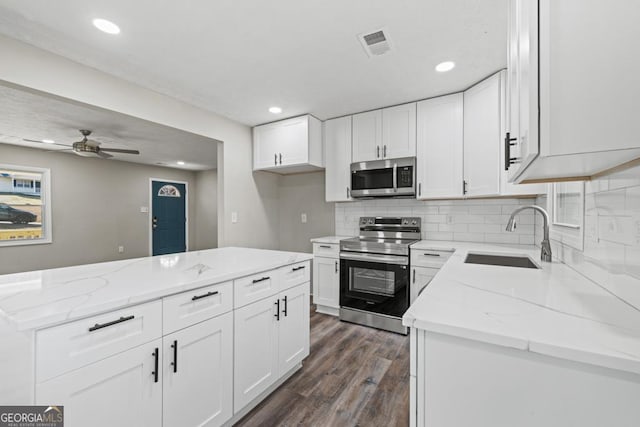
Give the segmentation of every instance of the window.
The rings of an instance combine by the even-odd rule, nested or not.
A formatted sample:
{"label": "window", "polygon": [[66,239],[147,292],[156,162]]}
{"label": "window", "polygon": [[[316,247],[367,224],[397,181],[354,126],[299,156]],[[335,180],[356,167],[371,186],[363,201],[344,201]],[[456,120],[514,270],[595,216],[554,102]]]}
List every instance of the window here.
{"label": "window", "polygon": [[182,197],[178,188],[172,185],[167,184],[161,187],[158,192],[158,196],[161,197]]}
{"label": "window", "polygon": [[550,199],[548,205],[551,215],[551,222],[550,237],[552,239],[582,251],[584,242],[584,182],[561,182],[552,184],[550,194]]}
{"label": "window", "polygon": [[46,243],[51,243],[50,173],[48,169],[25,167],[0,164],[0,246]]}

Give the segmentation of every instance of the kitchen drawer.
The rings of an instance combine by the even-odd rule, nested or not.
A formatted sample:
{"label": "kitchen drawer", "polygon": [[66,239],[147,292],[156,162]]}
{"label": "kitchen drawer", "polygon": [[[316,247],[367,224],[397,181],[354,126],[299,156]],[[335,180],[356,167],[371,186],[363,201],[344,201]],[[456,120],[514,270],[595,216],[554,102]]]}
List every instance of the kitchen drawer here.
{"label": "kitchen drawer", "polygon": [[248,304],[276,294],[280,291],[280,270],[269,270],[264,272],[234,280],[234,308],[242,307]]}
{"label": "kitchen drawer", "polygon": [[233,310],[233,282],[228,282],[222,283],[181,293],[170,297],[163,298],[163,334],[165,335],[219,315]]}
{"label": "kitchen drawer", "polygon": [[67,372],[100,360],[158,338],[162,336],[162,302],[159,300],[148,303],[134,306],[49,328],[37,331],[36,336],[36,382],[42,382]]}
{"label": "kitchen drawer", "polygon": [[411,249],[411,258],[410,262],[412,266],[439,268],[449,259],[449,257],[453,254],[454,250],[421,250]]}
{"label": "kitchen drawer", "polygon": [[314,256],[337,258],[339,257],[340,247],[339,249],[339,244],[317,243],[313,243],[313,252]]}
{"label": "kitchen drawer", "polygon": [[280,291],[285,290],[297,285],[310,281],[310,261],[306,261],[300,263],[294,264],[280,268],[280,272],[279,276],[281,281]]}

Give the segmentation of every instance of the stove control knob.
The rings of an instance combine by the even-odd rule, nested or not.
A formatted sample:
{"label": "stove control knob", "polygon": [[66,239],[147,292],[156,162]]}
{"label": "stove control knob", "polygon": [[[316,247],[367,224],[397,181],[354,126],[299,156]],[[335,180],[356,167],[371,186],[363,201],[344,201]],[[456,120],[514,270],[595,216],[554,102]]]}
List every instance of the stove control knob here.
{"label": "stove control knob", "polygon": [[417,221],[415,219],[413,220],[412,221],[412,225],[415,225],[413,226],[417,225]]}
{"label": "stove control knob", "polygon": [[405,218],[405,219],[402,220],[403,224],[404,225],[408,225],[409,221],[409,220]]}
{"label": "stove control knob", "polygon": [[369,219],[368,222],[368,224],[372,225],[374,222],[374,220],[373,219]]}

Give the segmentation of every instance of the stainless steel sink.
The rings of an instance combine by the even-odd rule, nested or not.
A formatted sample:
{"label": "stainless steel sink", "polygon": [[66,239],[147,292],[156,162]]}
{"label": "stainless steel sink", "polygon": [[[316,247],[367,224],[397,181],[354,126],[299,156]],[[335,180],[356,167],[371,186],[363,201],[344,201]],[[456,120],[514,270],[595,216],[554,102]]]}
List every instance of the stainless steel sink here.
{"label": "stainless steel sink", "polygon": [[540,269],[537,265],[531,261],[531,259],[525,256],[494,255],[490,254],[469,253],[464,261],[465,263],[478,264],[512,267],[525,268]]}

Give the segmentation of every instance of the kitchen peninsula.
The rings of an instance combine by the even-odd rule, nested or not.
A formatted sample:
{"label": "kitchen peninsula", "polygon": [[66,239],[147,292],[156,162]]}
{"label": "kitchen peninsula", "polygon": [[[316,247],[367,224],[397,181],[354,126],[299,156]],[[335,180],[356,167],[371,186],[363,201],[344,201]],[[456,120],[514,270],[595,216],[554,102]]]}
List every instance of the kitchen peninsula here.
{"label": "kitchen peninsula", "polygon": [[198,425],[206,423],[225,424],[239,419],[297,370],[309,352],[309,316],[310,254],[228,247],[218,249],[5,275],[0,277],[0,334],[3,344],[0,354],[0,401],[4,404],[64,405],[66,426],[92,425],[96,413],[113,408],[110,425]]}

